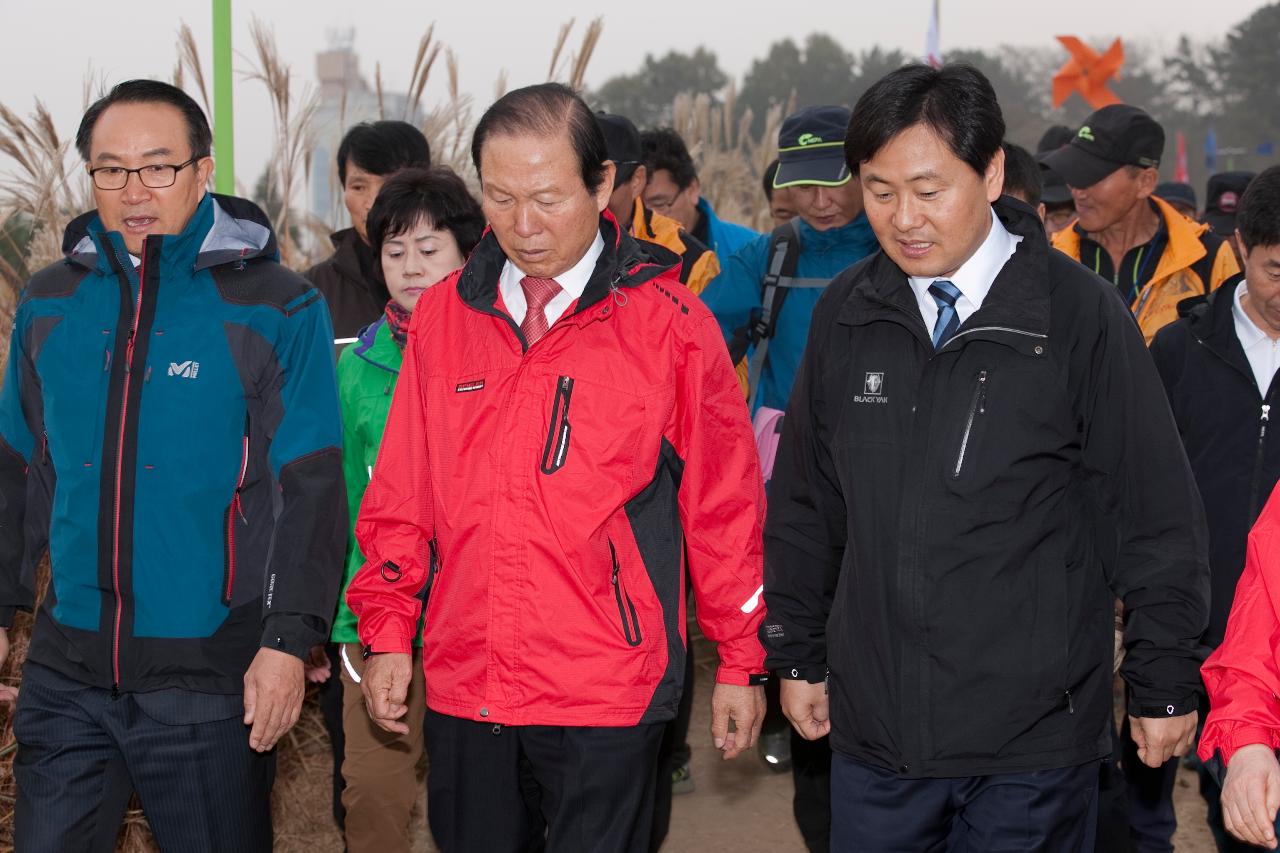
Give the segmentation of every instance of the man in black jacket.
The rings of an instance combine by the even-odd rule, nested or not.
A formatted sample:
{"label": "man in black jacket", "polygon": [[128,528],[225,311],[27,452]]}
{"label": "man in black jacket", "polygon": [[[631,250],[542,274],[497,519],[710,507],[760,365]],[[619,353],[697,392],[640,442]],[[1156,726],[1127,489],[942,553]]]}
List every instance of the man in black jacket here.
{"label": "man in black jacket", "polygon": [[806,737],[832,735],[832,850],[1091,850],[1100,759],[1109,752],[1114,597],[1125,602],[1129,710],[1144,762],[1154,766],[1189,749],[1196,725],[1200,644],[1209,602],[1203,508],[1142,338],[1113,287],[1049,247],[1033,210],[1001,195],[1004,123],[993,90],[981,72],[963,65],[936,69],[913,65],[888,74],[858,101],[846,137],[845,156],[861,177],[866,209],[882,250],[834,279],[816,308],[807,350],[792,394],[772,487],[765,537],[767,618],[761,630],[772,668],[781,671],[783,709]]}
{"label": "man in black jacket", "polygon": [[[1271,425],[1271,413],[1280,398],[1280,385],[1273,381],[1280,359],[1280,167],[1273,167],[1256,178],[1244,194],[1238,210],[1236,235],[1244,250],[1245,274],[1228,280],[1218,291],[1180,303],[1180,319],[1159,332],[1150,347],[1167,394],[1205,506],[1210,535],[1211,609],[1205,644],[1213,649],[1222,643],[1236,586],[1244,565],[1248,533],[1280,476],[1280,441]],[[1220,789],[1207,771],[1201,770],[1201,790],[1208,802],[1208,820],[1221,850],[1253,849],[1226,837],[1219,800]]]}
{"label": "man in black jacket", "polygon": [[385,120],[353,125],[344,136],[337,151],[337,168],[351,227],[334,232],[330,238],[335,250],[333,254],[307,271],[304,275],[324,296],[332,318],[336,343],[350,343],[364,327],[380,317],[390,297],[380,272],[380,263],[369,244],[365,227],[367,215],[385,180],[402,169],[412,167],[427,168],[430,164],[429,144],[419,129],[403,121]]}

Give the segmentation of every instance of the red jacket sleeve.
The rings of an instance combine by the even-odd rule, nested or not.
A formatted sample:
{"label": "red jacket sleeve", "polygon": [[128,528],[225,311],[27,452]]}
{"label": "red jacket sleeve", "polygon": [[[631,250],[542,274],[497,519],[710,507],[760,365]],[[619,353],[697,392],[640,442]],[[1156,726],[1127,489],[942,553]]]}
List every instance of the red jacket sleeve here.
{"label": "red jacket sleeve", "polygon": [[411,329],[373,475],[364,496],[356,527],[356,538],[367,561],[350,582],[346,601],[357,618],[360,641],[378,652],[411,652],[422,603],[418,595],[427,579],[431,558],[429,544],[434,536],[433,509],[424,395],[414,335]]}
{"label": "red jacket sleeve", "polygon": [[1206,761],[1219,751],[1227,763],[1239,747],[1259,743],[1280,749],[1280,664],[1277,659],[1280,647],[1280,489],[1274,491],[1250,535],[1245,568],[1237,587],[1223,643],[1202,666],[1202,675],[1209,693],[1210,709],[1197,752]]}
{"label": "red jacket sleeve", "polygon": [[679,507],[699,623],[705,635],[717,643],[720,660],[717,682],[746,686],[752,674],[764,673],[764,651],[756,634],[764,616],[762,531],[765,504],[762,477],[750,421],[733,366],[714,318],[709,314],[699,322],[678,379],[673,445],[685,463],[679,496]]}

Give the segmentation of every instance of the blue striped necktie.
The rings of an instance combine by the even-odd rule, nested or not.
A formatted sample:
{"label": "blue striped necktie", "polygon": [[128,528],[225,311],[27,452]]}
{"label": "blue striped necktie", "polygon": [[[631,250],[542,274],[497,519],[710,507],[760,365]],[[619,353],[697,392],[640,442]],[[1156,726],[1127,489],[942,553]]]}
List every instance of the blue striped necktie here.
{"label": "blue striped necktie", "polygon": [[962,294],[951,281],[937,280],[927,289],[938,305],[938,313],[932,335],[933,344],[936,351],[954,336],[960,325],[960,321],[955,304]]}

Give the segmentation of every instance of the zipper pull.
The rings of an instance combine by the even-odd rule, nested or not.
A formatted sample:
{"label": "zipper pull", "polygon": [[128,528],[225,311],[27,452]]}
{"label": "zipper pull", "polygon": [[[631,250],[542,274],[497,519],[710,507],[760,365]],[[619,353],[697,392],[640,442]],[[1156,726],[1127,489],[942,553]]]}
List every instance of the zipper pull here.
{"label": "zipper pull", "polygon": [[1065,694],[1067,701],[1068,706],[1069,714],[1074,715],[1074,707],[1072,695],[1070,691],[1066,691]]}
{"label": "zipper pull", "polygon": [[985,415],[985,399],[986,393],[987,371],[984,370],[979,373],[979,391],[978,412]]}
{"label": "zipper pull", "polygon": [[1261,420],[1264,424],[1269,421],[1269,411],[1271,407],[1269,404],[1263,404],[1261,407]]}

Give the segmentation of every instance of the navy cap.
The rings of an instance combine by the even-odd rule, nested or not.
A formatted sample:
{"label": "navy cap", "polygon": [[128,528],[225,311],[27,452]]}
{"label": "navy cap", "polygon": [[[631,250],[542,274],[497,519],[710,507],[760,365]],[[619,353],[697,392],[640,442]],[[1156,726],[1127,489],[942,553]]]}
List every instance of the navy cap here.
{"label": "navy cap", "polygon": [[773,182],[774,188],[802,185],[840,186],[849,181],[852,176],[844,157],[843,146],[851,115],[847,108],[827,105],[806,108],[787,117],[780,128],[778,140],[778,154],[779,166]]}
{"label": "navy cap", "polygon": [[1217,235],[1225,237],[1231,235],[1235,230],[1238,205],[1255,173],[1247,171],[1233,171],[1211,175],[1207,185],[1207,201],[1203,219]]}
{"label": "navy cap", "polygon": [[1061,175],[1070,187],[1084,189],[1104,179],[1123,166],[1132,165],[1144,168],[1158,168],[1162,156],[1165,140],[1163,128],[1147,113],[1139,108],[1123,104],[1114,104],[1092,113],[1068,144],[1045,154],[1041,162]]}
{"label": "navy cap", "polygon": [[1198,209],[1198,201],[1193,187],[1189,183],[1169,181],[1159,184],[1153,194],[1168,202],[1176,202],[1186,205],[1194,211]]}
{"label": "navy cap", "polygon": [[614,161],[622,181],[626,179],[643,160],[639,131],[632,121],[623,116],[598,111],[595,116],[605,138],[608,159]]}

